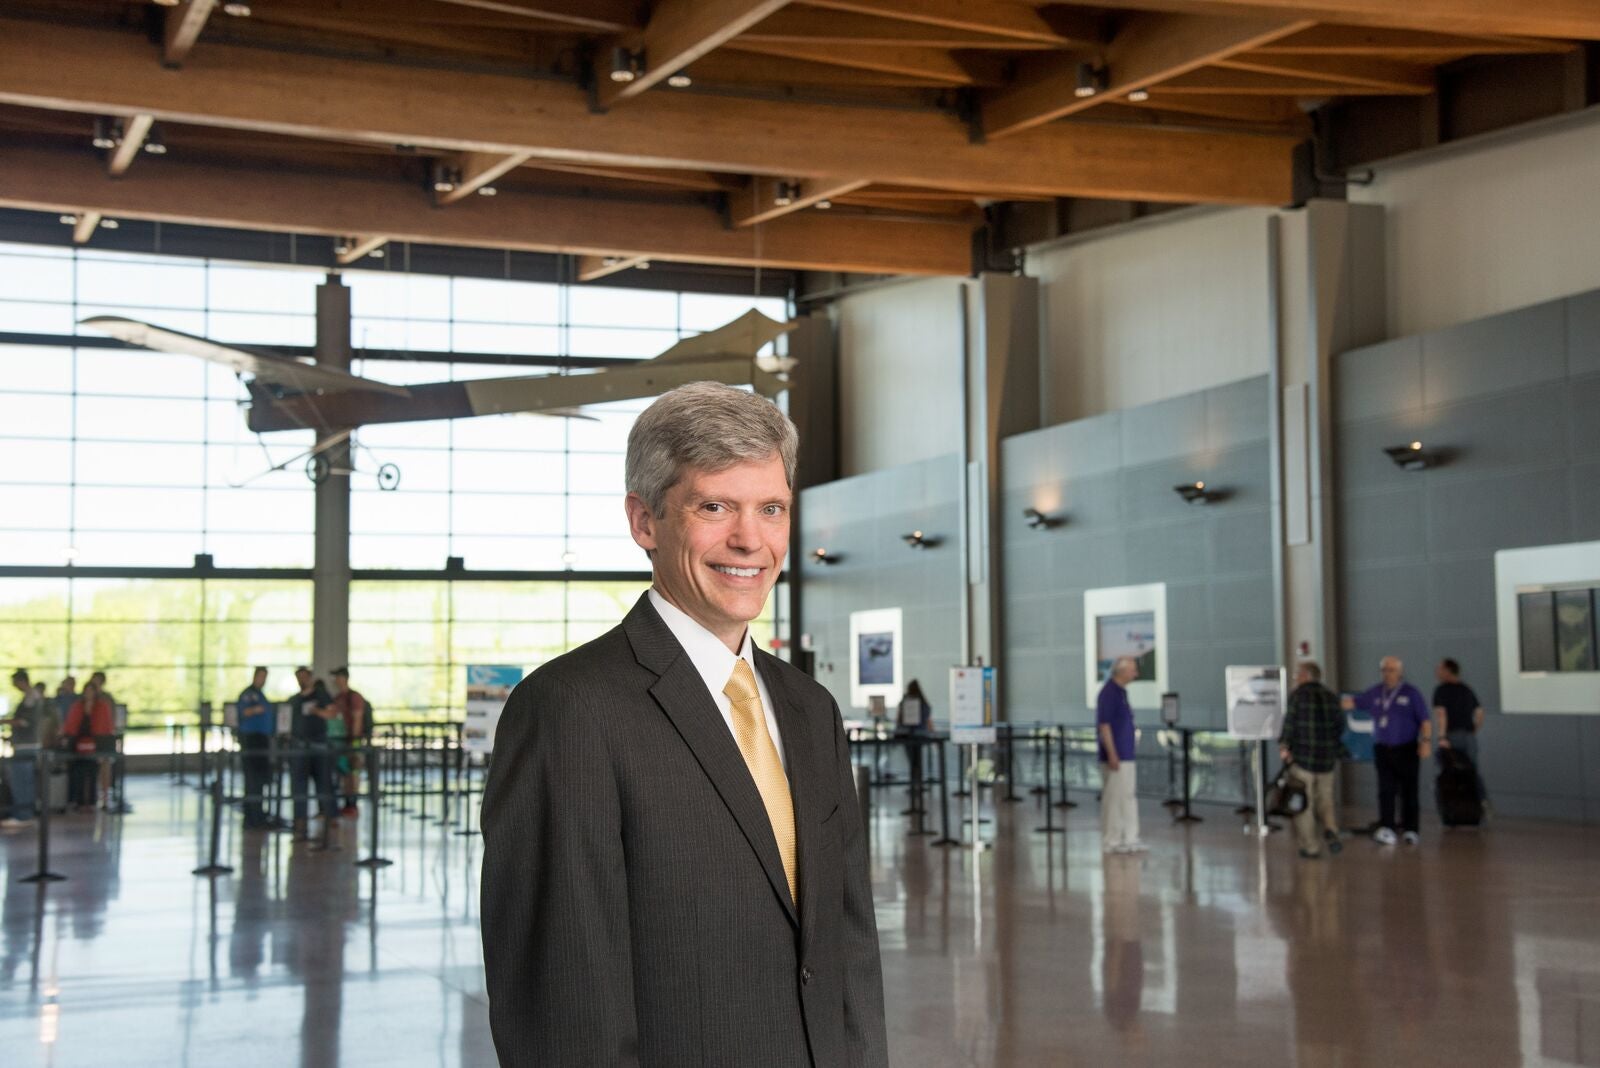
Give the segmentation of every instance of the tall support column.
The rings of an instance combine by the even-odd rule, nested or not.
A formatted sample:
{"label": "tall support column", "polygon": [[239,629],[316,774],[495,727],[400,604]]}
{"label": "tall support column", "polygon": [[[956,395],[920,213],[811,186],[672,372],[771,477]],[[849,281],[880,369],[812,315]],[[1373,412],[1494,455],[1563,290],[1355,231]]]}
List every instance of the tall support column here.
{"label": "tall support column", "polygon": [[1273,218],[1277,297],[1277,358],[1273,377],[1276,399],[1274,500],[1278,531],[1279,643],[1288,663],[1306,656],[1321,663],[1327,679],[1338,679],[1337,614],[1339,608],[1334,431],[1334,359],[1339,353],[1383,339],[1385,326],[1385,266],[1382,207],[1316,199],[1300,209]]}
{"label": "tall support column", "polygon": [[[965,420],[962,548],[964,568],[963,634],[967,662],[1002,666],[1004,586],[1000,526],[1005,519],[1001,508],[1000,443],[1004,437],[1039,428],[1041,408],[1039,381],[1040,324],[1038,279],[987,272],[964,288],[967,332],[963,407]],[[1006,689],[1003,676],[999,686],[1002,719]]]}
{"label": "tall support column", "polygon": [[799,316],[799,326],[786,337],[786,354],[797,360],[798,368],[788,393],[788,411],[799,432],[800,443],[791,513],[791,538],[788,568],[790,662],[811,674],[813,669],[809,652],[799,648],[800,636],[806,631],[804,589],[807,569],[819,567],[806,557],[814,547],[800,543],[803,520],[801,490],[836,480],[839,476],[838,419],[838,356],[833,324],[824,311]]}
{"label": "tall support column", "polygon": [[[313,671],[321,678],[348,660],[349,593],[351,578],[350,555],[350,472],[353,467],[353,452],[349,438],[334,443],[337,436],[319,427],[317,444],[329,474],[316,485],[313,581]],[[351,362],[351,294],[338,274],[331,272],[317,290],[315,359],[320,364],[348,372]]]}

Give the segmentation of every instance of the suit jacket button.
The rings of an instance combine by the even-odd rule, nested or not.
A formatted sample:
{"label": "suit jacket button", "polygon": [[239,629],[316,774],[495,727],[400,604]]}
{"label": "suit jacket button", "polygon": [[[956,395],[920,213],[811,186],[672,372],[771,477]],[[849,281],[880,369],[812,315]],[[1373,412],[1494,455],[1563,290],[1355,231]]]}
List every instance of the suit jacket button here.
{"label": "suit jacket button", "polygon": [[806,967],[802,967],[800,975],[803,984],[809,984],[813,977],[813,972],[808,966]]}

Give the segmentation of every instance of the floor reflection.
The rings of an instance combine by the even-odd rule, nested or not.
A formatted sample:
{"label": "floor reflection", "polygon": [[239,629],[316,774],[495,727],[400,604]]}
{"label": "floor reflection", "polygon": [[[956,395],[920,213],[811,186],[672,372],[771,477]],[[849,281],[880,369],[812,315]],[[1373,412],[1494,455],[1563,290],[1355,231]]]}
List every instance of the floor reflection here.
{"label": "floor reflection", "polygon": [[[1486,832],[1428,836],[1420,850],[1384,850],[1353,839],[1341,857],[1301,863],[1281,835],[1258,843],[1218,809],[1203,824],[1175,828],[1154,805],[1143,814],[1154,850],[1145,857],[1101,857],[1092,803],[1065,813],[1065,834],[1037,833],[1045,818],[1036,798],[982,814],[994,849],[940,848],[907,833],[899,791],[881,791],[871,832],[894,1064],[913,1068],[1118,1064],[1370,1066],[1429,1064],[1600,1066],[1600,838],[1592,829],[1504,823]],[[20,883],[37,857],[31,834],[0,838],[0,1062],[11,1065],[207,1065],[223,1062],[293,1066],[492,1065],[476,914],[479,842],[408,814],[386,813],[379,850],[396,864],[371,874],[352,864],[367,851],[367,825],[345,827],[328,854],[278,836],[225,832],[221,856],[235,871],[213,880],[190,874],[206,855],[208,822],[194,789],[152,779],[132,782],[133,816],[71,818],[58,823],[51,866],[71,879],[45,888]]]}

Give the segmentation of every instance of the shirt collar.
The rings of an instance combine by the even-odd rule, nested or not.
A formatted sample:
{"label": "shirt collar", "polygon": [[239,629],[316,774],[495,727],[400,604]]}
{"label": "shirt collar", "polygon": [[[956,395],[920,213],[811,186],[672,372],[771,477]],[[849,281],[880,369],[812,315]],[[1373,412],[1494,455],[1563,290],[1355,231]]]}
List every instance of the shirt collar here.
{"label": "shirt collar", "polygon": [[753,645],[748,625],[744,635],[739,654],[735,654],[713,633],[669,601],[652,586],[648,594],[651,603],[690,659],[713,696],[721,694],[732,674],[737,660],[743,657],[754,669]]}

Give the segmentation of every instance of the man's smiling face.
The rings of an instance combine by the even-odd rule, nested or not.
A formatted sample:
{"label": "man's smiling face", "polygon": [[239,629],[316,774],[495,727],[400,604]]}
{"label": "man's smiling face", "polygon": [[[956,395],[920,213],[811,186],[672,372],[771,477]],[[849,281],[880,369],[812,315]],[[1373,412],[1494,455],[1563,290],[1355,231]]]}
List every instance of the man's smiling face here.
{"label": "man's smiling face", "polygon": [[781,458],[775,454],[766,460],[743,462],[715,473],[689,469],[667,492],[660,516],[652,515],[642,499],[631,493],[626,500],[631,532],[636,543],[651,553],[655,587],[665,598],[737,651],[748,622],[762,612],[788,549],[791,493]]}

